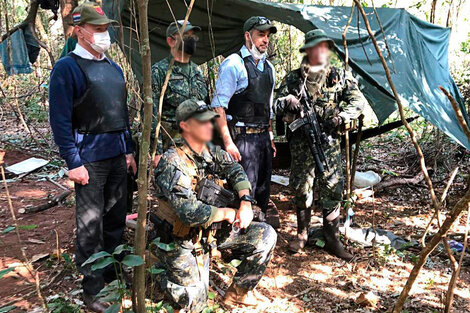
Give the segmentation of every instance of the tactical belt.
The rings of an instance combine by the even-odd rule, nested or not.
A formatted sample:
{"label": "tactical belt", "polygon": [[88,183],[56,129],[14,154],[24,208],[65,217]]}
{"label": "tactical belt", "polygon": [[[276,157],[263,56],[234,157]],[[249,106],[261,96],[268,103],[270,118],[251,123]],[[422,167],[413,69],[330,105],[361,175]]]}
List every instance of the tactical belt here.
{"label": "tactical belt", "polygon": [[259,134],[264,133],[269,131],[269,127],[255,127],[239,126],[235,126],[234,129],[236,135],[245,134]]}

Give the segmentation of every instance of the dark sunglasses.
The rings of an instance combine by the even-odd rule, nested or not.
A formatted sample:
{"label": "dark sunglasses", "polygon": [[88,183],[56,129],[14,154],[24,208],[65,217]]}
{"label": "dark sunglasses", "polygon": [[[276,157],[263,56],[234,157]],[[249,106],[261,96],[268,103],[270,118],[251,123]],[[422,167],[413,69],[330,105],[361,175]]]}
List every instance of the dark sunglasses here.
{"label": "dark sunglasses", "polygon": [[258,21],[256,25],[258,25],[259,26],[268,24],[269,26],[271,23],[271,22],[268,18],[264,17],[260,17],[259,16]]}

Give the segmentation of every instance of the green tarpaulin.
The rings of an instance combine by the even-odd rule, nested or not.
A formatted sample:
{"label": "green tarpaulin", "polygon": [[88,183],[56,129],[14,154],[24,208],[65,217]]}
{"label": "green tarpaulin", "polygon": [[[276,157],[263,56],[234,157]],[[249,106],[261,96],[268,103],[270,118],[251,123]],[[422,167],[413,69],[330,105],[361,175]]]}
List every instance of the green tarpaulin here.
{"label": "green tarpaulin", "polygon": [[[387,60],[395,84],[404,104],[442,130],[457,142],[470,149],[470,143],[460,127],[449,101],[437,87],[442,86],[451,92],[465,113],[462,98],[449,72],[448,59],[448,46],[450,30],[422,21],[402,9],[378,8],[378,15],[383,26],[383,33],[371,8],[365,8],[370,24]],[[243,42],[242,25],[247,18],[254,15],[262,15],[279,22],[292,25],[305,32],[315,28],[323,29],[335,42],[337,51],[341,58],[344,54],[342,34],[351,12],[351,7],[317,6],[268,2],[260,0],[196,0],[190,19],[192,23],[202,27],[196,62],[203,63],[218,55],[227,55],[239,49]],[[352,69],[358,76],[362,89],[378,118],[381,123],[397,108],[390,89],[381,63],[361,18],[357,19],[357,9],[347,33],[347,41]],[[183,19],[186,12],[189,1],[177,0],[150,0],[149,5],[149,27],[153,63],[169,54],[164,35],[167,26],[173,21],[173,15],[178,19]],[[123,23],[124,27],[123,35],[126,53],[130,59],[135,72],[140,76],[140,57],[137,43],[130,28],[135,28],[136,23],[125,4],[129,2],[124,0],[117,1],[105,0],[103,3],[107,12]],[[384,43],[384,32],[391,50],[391,58],[387,53]],[[117,31],[115,38],[120,38]],[[171,4],[171,12],[167,4]]]}

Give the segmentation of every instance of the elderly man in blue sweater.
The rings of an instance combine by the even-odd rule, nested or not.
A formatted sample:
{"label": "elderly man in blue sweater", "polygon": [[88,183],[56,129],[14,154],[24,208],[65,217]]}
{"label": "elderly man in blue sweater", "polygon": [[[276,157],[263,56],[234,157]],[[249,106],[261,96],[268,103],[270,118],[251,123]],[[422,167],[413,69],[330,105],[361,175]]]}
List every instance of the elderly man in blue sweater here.
{"label": "elderly man in blue sweater", "polygon": [[92,312],[105,312],[106,305],[94,298],[106,283],[115,279],[114,271],[111,267],[98,271],[92,271],[89,265],[81,266],[92,255],[100,251],[112,252],[120,244],[125,226],[126,206],[126,177],[128,169],[136,173],[127,107],[127,91],[123,73],[119,66],[103,54],[111,45],[107,26],[114,21],[109,19],[97,4],[88,2],[76,8],[73,13],[73,17],[78,43],[75,50],[57,62],[52,71],[50,81],[50,121],[55,141],[59,147],[60,154],[66,161],[69,171],[69,178],[75,183],[76,199],[76,263],[83,276],[84,303]]}

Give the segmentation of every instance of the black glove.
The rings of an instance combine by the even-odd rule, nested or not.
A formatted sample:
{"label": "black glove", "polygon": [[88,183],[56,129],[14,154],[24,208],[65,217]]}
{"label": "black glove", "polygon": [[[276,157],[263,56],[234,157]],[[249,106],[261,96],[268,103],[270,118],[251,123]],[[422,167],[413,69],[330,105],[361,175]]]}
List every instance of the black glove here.
{"label": "black glove", "polygon": [[285,103],[285,107],[287,111],[294,113],[298,113],[301,111],[301,107],[300,100],[298,100],[295,96],[291,95],[289,95],[284,98]]}
{"label": "black glove", "polygon": [[338,126],[340,126],[343,122],[342,118],[338,116],[336,116],[325,121],[324,125],[325,129],[325,130],[330,131],[336,130]]}

